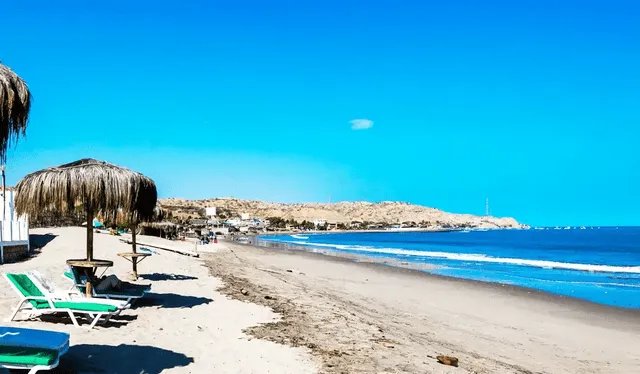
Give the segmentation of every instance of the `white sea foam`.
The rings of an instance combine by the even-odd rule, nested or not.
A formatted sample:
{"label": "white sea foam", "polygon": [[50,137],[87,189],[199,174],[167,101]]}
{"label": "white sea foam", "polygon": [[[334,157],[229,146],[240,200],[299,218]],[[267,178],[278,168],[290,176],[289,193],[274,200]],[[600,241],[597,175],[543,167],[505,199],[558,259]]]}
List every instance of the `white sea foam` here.
{"label": "white sea foam", "polygon": [[293,238],[297,239],[301,239],[305,240],[310,238],[308,236],[296,235],[289,235]]}
{"label": "white sea foam", "polygon": [[562,269],[583,271],[596,272],[629,273],[640,274],[640,266],[621,266],[592,264],[570,263],[552,261],[511,258],[492,257],[483,254],[455,253],[431,251],[423,251],[394,248],[381,248],[365,246],[316,243],[301,241],[288,241],[286,243],[338,250],[356,251],[395,255],[420,257],[437,258],[462,261],[496,263],[554,269]]}

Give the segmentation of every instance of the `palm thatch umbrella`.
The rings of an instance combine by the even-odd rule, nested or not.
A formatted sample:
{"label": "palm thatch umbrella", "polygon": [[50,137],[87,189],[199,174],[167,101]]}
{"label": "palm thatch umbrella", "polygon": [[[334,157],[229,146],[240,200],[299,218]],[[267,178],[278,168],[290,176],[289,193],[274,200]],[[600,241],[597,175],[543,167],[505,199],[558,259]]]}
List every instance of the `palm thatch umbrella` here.
{"label": "palm thatch umbrella", "polygon": [[122,253],[117,255],[124,257],[131,258],[133,275],[135,279],[138,279],[137,270],[138,256],[144,256],[141,254],[137,255],[137,241],[136,236],[140,233],[142,224],[146,225],[162,220],[166,214],[159,204],[157,203],[151,216],[147,217],[141,217],[131,212],[125,211],[121,208],[108,214],[102,212],[97,216],[114,224],[121,223],[128,225],[131,233],[132,254],[128,253]]}
{"label": "palm thatch umbrella", "polygon": [[164,208],[158,203],[154,211],[154,216],[152,220],[141,224],[137,227],[143,226],[142,227],[152,228],[160,230],[160,236],[162,239],[162,232],[168,229],[177,227],[176,223],[166,221],[170,215],[171,211]]}
{"label": "palm thatch umbrella", "polygon": [[68,213],[72,212],[77,202],[83,202],[87,217],[87,261],[93,261],[93,223],[94,214],[101,212],[105,214],[110,214],[120,210],[130,216],[132,220],[145,221],[153,218],[154,210],[157,200],[157,192],[155,184],[151,179],[137,172],[102,161],[91,159],[84,159],[70,163],[49,168],[29,174],[22,179],[16,186],[16,210],[18,214],[27,214],[35,219],[48,212]]}
{"label": "palm thatch umbrella", "polygon": [[5,214],[5,185],[4,181],[5,173],[5,168],[4,164],[6,160],[7,150],[12,143],[25,134],[30,111],[31,101],[31,95],[27,85],[21,78],[8,67],[0,63],[0,160],[2,176],[3,212],[3,218]]}
{"label": "palm thatch umbrella", "polygon": [[[156,203],[151,216],[142,217],[138,215],[131,214],[129,221],[131,225],[132,245],[132,251],[135,255],[137,252],[137,244],[136,237],[138,228],[141,223],[146,222],[153,222],[162,220],[165,216],[165,212],[162,208],[159,203]],[[134,255],[131,260],[132,264],[132,269],[134,278],[137,279],[138,277],[137,270],[137,266],[138,258]]]}

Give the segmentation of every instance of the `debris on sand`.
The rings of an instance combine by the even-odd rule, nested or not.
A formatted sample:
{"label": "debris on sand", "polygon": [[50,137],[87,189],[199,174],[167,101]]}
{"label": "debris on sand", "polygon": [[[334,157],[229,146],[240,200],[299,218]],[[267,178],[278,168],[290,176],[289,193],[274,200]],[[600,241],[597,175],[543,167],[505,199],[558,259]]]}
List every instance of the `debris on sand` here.
{"label": "debris on sand", "polygon": [[[275,312],[282,316],[278,321],[261,324],[247,328],[243,332],[251,337],[295,347],[305,347],[311,350],[312,355],[316,356],[323,365],[322,374],[334,374],[354,372],[353,367],[360,367],[364,365],[365,358],[358,357],[355,348],[350,344],[348,349],[338,349],[343,347],[333,344],[333,340],[320,335],[307,311],[301,310],[300,306],[285,297],[275,296],[273,290],[250,281],[246,278],[231,273],[229,269],[217,262],[209,262],[207,265],[211,274],[222,279],[223,284],[218,290],[227,296],[269,307]],[[335,319],[335,314],[330,317]],[[245,295],[239,298],[239,294]]]}
{"label": "debris on sand", "polygon": [[458,367],[458,358],[451,356],[440,355],[436,357],[436,358],[439,363],[450,366]]}

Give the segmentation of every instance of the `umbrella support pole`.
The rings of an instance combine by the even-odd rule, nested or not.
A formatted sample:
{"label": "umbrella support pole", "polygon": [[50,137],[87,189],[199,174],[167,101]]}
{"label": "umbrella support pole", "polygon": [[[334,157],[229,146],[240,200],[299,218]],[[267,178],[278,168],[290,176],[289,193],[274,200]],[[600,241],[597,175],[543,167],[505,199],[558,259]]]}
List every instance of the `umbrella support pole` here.
{"label": "umbrella support pole", "polygon": [[87,281],[85,285],[86,285],[86,297],[90,298],[94,297],[92,295],[93,286],[91,282],[89,281]]}
{"label": "umbrella support pole", "polygon": [[[94,216],[93,207],[87,204],[86,212],[87,218],[87,249],[86,247],[87,253],[87,260],[92,262],[93,258],[93,214]],[[90,280],[92,278],[88,278],[86,284],[86,288],[85,292],[87,297],[92,297],[92,293],[93,287]],[[92,272],[95,273],[95,271]]]}
{"label": "umbrella support pole", "polygon": [[87,206],[86,210],[87,222],[87,243],[86,241],[87,249],[86,247],[87,255],[87,260],[92,262],[93,258],[93,220],[94,216],[93,207]]}
{"label": "umbrella support pole", "polygon": [[[133,253],[137,253],[136,242],[136,237],[137,225],[133,225],[132,228],[132,251]],[[134,279],[136,280],[138,279],[137,266],[137,257],[133,257],[131,263],[132,261],[132,271]]]}

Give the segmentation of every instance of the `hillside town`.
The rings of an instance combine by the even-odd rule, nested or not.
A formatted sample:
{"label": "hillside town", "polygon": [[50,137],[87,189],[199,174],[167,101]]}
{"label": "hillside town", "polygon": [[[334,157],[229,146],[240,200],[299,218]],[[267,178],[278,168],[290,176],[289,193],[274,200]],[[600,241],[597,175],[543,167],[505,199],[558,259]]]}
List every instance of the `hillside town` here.
{"label": "hillside town", "polygon": [[[189,200],[171,198],[158,200],[153,220],[136,225],[135,230],[140,234],[175,240],[193,239],[207,242],[217,236],[241,236],[274,233],[364,231],[428,231],[483,230],[503,228],[520,229],[528,227],[511,218],[448,213],[437,209],[400,202],[383,202],[379,203],[357,202],[343,202],[331,204],[310,203],[304,204],[288,204],[226,198],[203,200]],[[82,206],[78,205],[74,211],[66,214],[46,214],[31,222],[31,227],[72,226],[86,226],[86,219]],[[99,213],[96,217],[94,226],[113,230],[115,234],[131,232],[132,226],[126,218],[105,216]]]}
{"label": "hillside town", "polygon": [[404,231],[422,230],[429,231],[505,228],[527,228],[513,219],[448,213],[437,209],[397,202],[368,203],[362,202],[346,202],[331,204],[287,204],[225,198],[202,200],[171,199],[160,199],[159,203],[164,213],[165,221],[147,225],[146,234],[153,234],[153,230],[171,231],[176,236],[196,237],[211,232],[221,235],[240,233],[245,234],[254,234],[274,232],[327,231],[381,231],[385,230]]}

